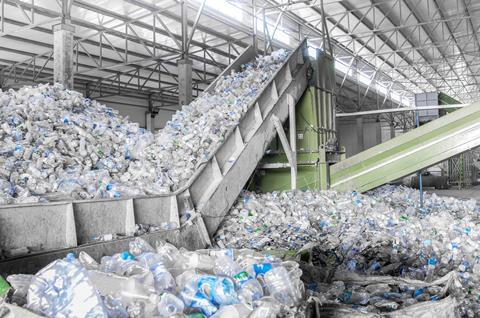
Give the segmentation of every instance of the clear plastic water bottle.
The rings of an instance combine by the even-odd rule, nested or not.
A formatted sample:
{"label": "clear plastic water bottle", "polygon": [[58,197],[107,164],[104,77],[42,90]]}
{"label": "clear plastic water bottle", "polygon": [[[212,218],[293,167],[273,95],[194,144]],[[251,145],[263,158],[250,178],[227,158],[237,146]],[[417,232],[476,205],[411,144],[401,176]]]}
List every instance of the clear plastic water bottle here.
{"label": "clear plastic water bottle", "polygon": [[103,272],[110,273],[115,273],[119,270],[121,262],[121,254],[118,253],[111,256],[105,256],[101,258],[101,261],[100,268]]}
{"label": "clear plastic water bottle", "polygon": [[182,254],[182,258],[181,262],[183,263],[184,268],[188,269],[195,268],[207,272],[211,272],[215,266],[215,262],[214,258],[208,255],[202,254],[195,252],[188,252],[184,251]]}
{"label": "clear plastic water bottle", "polygon": [[169,243],[165,242],[160,242],[156,249],[156,253],[162,257],[165,263],[164,263],[167,268],[171,268],[179,258],[180,253],[178,249],[173,245]]}
{"label": "clear plastic water bottle", "polygon": [[87,253],[83,251],[82,250],[79,254],[78,259],[79,261],[82,265],[84,267],[88,270],[98,270],[100,267],[100,265]]}
{"label": "clear plastic water bottle", "polygon": [[156,264],[160,264],[159,263],[163,264],[165,263],[164,258],[160,255],[156,253],[150,252],[145,252],[141,254],[136,256],[136,260],[145,267],[149,268]]}
{"label": "clear plastic water bottle", "polygon": [[181,291],[180,294],[181,297],[186,306],[193,308],[196,308],[202,311],[205,316],[210,317],[219,309],[204,296],[202,292],[198,291],[197,285],[195,280],[190,280],[184,287]]}
{"label": "clear plastic water bottle", "polygon": [[184,304],[181,299],[180,299],[174,295],[169,293],[166,293],[162,294],[160,302],[157,307],[159,313],[161,317],[170,317],[175,314],[178,313],[183,313],[184,309]]}
{"label": "clear plastic water bottle", "polygon": [[138,237],[129,243],[129,251],[132,255],[137,256],[143,253],[149,252],[154,253],[155,253],[155,249],[146,241],[143,239],[139,237]]}
{"label": "clear plastic water bottle", "polygon": [[105,296],[107,297],[103,297],[103,302],[108,314],[108,317],[119,318],[129,318],[129,316],[121,301],[120,300],[115,298],[110,295]]}
{"label": "clear plastic water bottle", "polygon": [[117,273],[122,274],[120,275],[130,276],[138,274],[144,274],[147,270],[146,268],[142,266],[139,262],[135,261],[135,257],[131,254],[129,252],[125,251],[120,254],[121,261]]}
{"label": "clear plastic water bottle", "polygon": [[51,263],[37,273],[32,280],[27,295],[27,308],[44,315],[48,317],[85,317],[89,316],[94,317],[108,317],[106,310],[100,297],[95,287],[90,280],[88,272],[74,261],[58,260]]}
{"label": "clear plastic water bottle", "polygon": [[[131,277],[125,277],[99,271],[89,271],[89,277],[95,286],[102,295],[110,295],[115,298],[120,300],[127,310],[129,312],[137,307],[143,312],[151,316],[157,311],[157,306],[160,300],[153,287],[153,277],[150,284],[138,278],[142,275],[135,275]],[[152,275],[149,271],[148,274]]]}
{"label": "clear plastic water bottle", "polygon": [[162,263],[158,263],[151,266],[150,269],[153,275],[155,283],[154,282],[155,290],[160,293],[167,291],[173,292],[175,290],[176,286],[175,280],[171,273],[167,269]]}
{"label": "clear plastic water bottle", "polygon": [[235,304],[239,302],[237,294],[235,291],[235,287],[233,282],[229,278],[225,277],[214,276],[204,275],[199,278],[197,284],[198,288],[205,296],[209,300],[218,306],[223,306],[228,305]]}
{"label": "clear plastic water bottle", "polygon": [[298,293],[296,292],[289,275],[288,271],[282,266],[278,266],[280,267],[275,267],[270,270],[264,275],[264,279],[268,290],[271,296],[277,300],[281,303],[290,306],[294,306],[298,301]]}
{"label": "clear plastic water bottle", "polygon": [[230,277],[233,279],[239,288],[238,295],[241,301],[247,303],[251,303],[256,300],[261,298],[263,296],[263,292],[262,288],[260,284],[257,280],[253,278],[244,270],[229,257],[225,255],[218,255],[216,259],[214,271],[218,276],[218,274]]}

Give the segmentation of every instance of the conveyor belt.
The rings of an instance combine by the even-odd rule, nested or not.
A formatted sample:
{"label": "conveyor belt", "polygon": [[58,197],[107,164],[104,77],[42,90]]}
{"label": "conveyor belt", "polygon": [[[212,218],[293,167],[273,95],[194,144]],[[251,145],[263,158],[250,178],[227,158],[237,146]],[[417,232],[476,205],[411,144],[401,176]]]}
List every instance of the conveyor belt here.
{"label": "conveyor belt", "polygon": [[[5,260],[0,260],[0,274],[19,272],[34,272],[52,260],[70,251],[88,250],[97,259],[103,255],[115,253],[132,239],[136,224],[168,225],[171,229],[144,236],[149,240],[158,239],[165,239],[178,246],[183,246],[191,249],[204,247],[210,244],[209,236],[213,235],[224,216],[233,204],[263,155],[270,142],[277,132],[271,119],[274,115],[284,122],[288,116],[288,103],[297,102],[307,87],[307,50],[306,41],[303,41],[288,57],[251,104],[249,110],[241,119],[237,127],[227,134],[224,141],[204,164],[200,166],[184,187],[173,193],[164,195],[118,200],[90,200],[70,202],[56,202],[39,204],[0,206],[0,251],[18,251],[27,248],[38,251],[27,255],[10,257]],[[256,57],[252,47],[248,47],[205,91],[213,91],[218,79],[234,70],[240,70],[242,64],[252,61]],[[122,234],[125,238],[108,242],[91,243],[93,237],[111,233]],[[194,209],[200,213],[181,228],[179,220],[182,211]]]}
{"label": "conveyor belt", "polygon": [[480,145],[480,103],[475,103],[469,106],[465,107],[417,128],[407,133],[371,148],[332,166],[330,172],[330,184],[332,189],[344,191],[353,190],[363,192],[426,168]]}

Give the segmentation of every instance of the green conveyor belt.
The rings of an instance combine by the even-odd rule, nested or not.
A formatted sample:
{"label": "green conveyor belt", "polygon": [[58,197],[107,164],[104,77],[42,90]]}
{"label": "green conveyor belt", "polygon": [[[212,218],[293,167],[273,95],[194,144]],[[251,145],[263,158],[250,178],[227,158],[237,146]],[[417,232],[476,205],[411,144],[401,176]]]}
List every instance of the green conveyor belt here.
{"label": "green conveyor belt", "polygon": [[480,145],[480,103],[474,103],[395,138],[371,148],[332,166],[330,172],[331,189],[343,191],[353,190],[364,192],[438,163],[444,160]]}

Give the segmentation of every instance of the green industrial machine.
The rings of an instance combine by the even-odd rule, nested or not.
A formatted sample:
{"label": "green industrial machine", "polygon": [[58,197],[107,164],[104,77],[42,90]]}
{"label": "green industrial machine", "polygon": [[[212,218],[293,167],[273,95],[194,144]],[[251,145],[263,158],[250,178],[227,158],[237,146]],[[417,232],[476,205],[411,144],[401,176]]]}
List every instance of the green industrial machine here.
{"label": "green industrial machine", "polygon": [[[421,124],[418,128],[345,159],[345,150],[338,145],[335,123],[334,65],[332,57],[317,49],[317,56],[311,62],[309,85],[294,108],[294,112],[290,112],[290,118],[295,115],[295,121],[288,121],[283,127],[277,127],[277,132],[284,138],[275,138],[257,168],[248,188],[258,192],[266,192],[286,190],[294,188],[301,189],[330,189],[342,191],[353,190],[363,192],[412,174],[447,160],[452,164],[461,161],[455,166],[464,167],[465,159],[464,153],[475,147],[480,146],[480,102],[459,110],[446,113],[418,110]],[[459,102],[444,94],[425,93],[425,105],[445,105]],[[295,130],[295,134],[290,133],[291,126]],[[290,135],[290,142],[287,141],[286,135]],[[292,180],[292,175],[296,175],[296,180]],[[433,104],[428,104],[433,97]]]}
{"label": "green industrial machine", "polygon": [[[333,59],[323,51],[317,49],[316,59],[312,59],[309,82],[309,86],[295,107],[295,126],[296,146],[297,176],[296,181],[298,189],[329,189],[329,165],[338,161],[343,158],[345,151],[339,147],[335,127],[335,97],[334,93],[335,83],[335,72]],[[292,182],[290,165],[279,138],[277,136],[271,143],[268,151],[263,158],[257,169],[249,189],[259,192],[267,192],[291,189]],[[289,136],[289,128],[288,120],[283,128]]]}

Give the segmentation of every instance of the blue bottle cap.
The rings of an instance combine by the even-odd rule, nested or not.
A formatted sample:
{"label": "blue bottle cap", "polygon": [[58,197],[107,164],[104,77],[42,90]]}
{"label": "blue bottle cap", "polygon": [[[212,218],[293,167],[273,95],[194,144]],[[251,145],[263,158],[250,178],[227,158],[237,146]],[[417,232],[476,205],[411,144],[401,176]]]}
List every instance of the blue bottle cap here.
{"label": "blue bottle cap", "polygon": [[76,258],[76,257],[75,253],[71,252],[69,252],[65,257],[65,259],[66,261],[71,262],[75,260]]}
{"label": "blue bottle cap", "polygon": [[121,256],[121,259],[126,260],[131,259],[130,254],[128,251],[123,251],[125,252],[122,252],[120,256]]}

